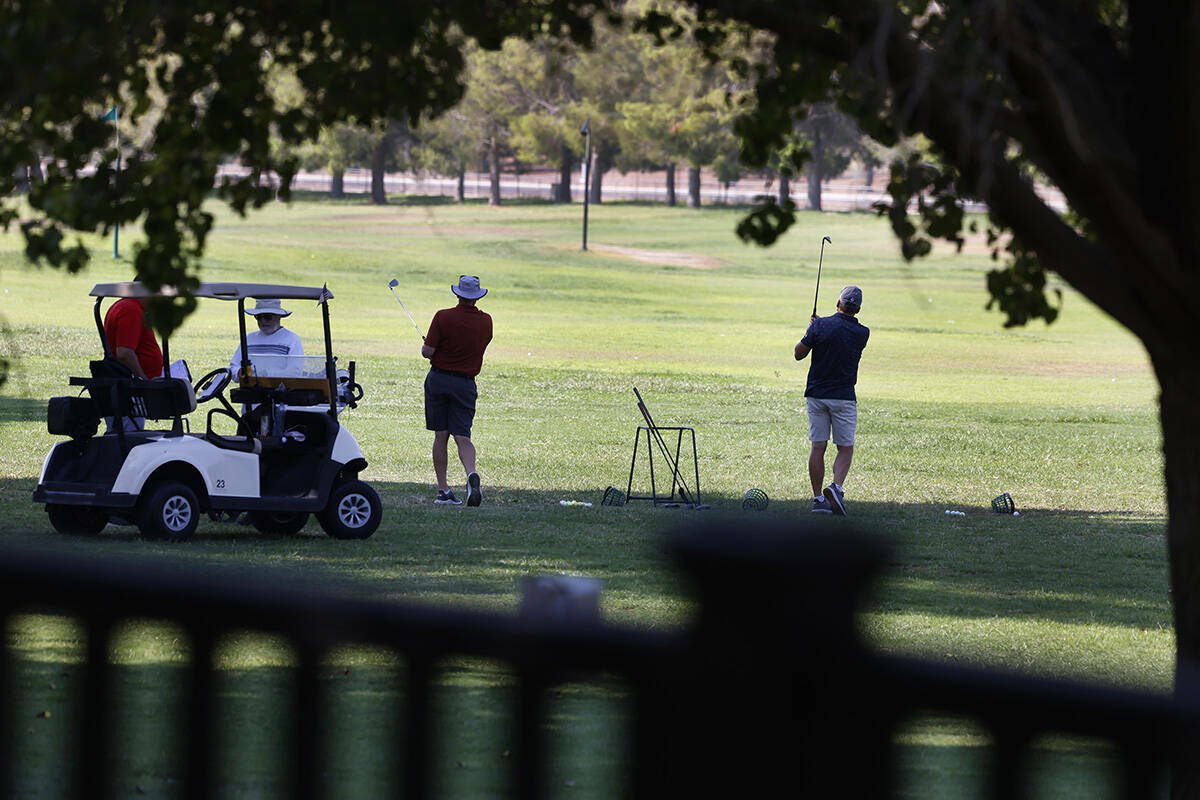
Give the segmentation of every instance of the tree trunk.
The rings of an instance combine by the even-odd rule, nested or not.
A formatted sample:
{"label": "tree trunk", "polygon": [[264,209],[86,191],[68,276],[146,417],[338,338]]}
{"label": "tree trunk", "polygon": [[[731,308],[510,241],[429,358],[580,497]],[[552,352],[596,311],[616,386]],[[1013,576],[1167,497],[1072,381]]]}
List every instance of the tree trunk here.
{"label": "tree trunk", "polygon": [[[1195,360],[1175,352],[1156,359],[1151,353],[1160,385],[1160,404],[1168,512],[1167,541],[1176,643],[1176,685],[1183,695],[1196,695],[1195,682],[1200,679],[1200,539],[1196,536],[1200,527],[1200,407],[1195,399],[1200,395],[1200,367]],[[1171,798],[1179,800],[1200,798],[1200,764],[1196,757],[1200,743],[1200,730],[1193,724],[1180,727],[1173,736],[1171,758]]]}
{"label": "tree trunk", "polygon": [[822,210],[821,201],[823,172],[822,167],[824,148],[819,129],[813,135],[812,157],[807,166],[806,173],[807,181],[808,209],[818,211]]}
{"label": "tree trunk", "polygon": [[868,162],[866,166],[866,170],[865,183],[868,188],[872,187],[876,166],[874,162]]}
{"label": "tree trunk", "polygon": [[688,189],[687,208],[697,208],[701,207],[701,172],[699,167],[689,166],[688,173]]}
{"label": "tree trunk", "polygon": [[597,154],[593,161],[593,170],[594,174],[589,175],[590,204],[602,204],[602,189],[603,177],[610,165],[607,159]]}
{"label": "tree trunk", "polygon": [[384,136],[374,150],[372,154],[371,197],[373,204],[382,205],[387,204],[385,181],[385,172],[387,153],[387,149],[390,145],[390,137]]}
{"label": "tree trunk", "polygon": [[460,165],[457,172],[456,191],[455,200],[457,203],[461,203],[465,202],[465,166]]}
{"label": "tree trunk", "polygon": [[331,172],[331,183],[330,196],[335,199],[340,199],[345,196],[344,185],[344,170],[335,170]]}
{"label": "tree trunk", "polygon": [[778,185],[777,202],[780,207],[784,207],[790,199],[790,194],[791,190],[789,177],[781,171],[778,176]]}
{"label": "tree trunk", "polygon": [[488,155],[490,186],[489,193],[489,206],[497,206],[501,204],[500,169],[498,151],[497,137],[493,134],[488,141]]}
{"label": "tree trunk", "polygon": [[807,189],[808,209],[818,211],[822,210],[821,200],[822,194],[821,177],[819,168],[815,161],[809,164],[806,172],[807,176]]}
{"label": "tree trunk", "polygon": [[669,163],[666,168],[666,205],[673,208],[677,203],[675,186],[676,172],[676,167],[675,163]]}
{"label": "tree trunk", "polygon": [[562,147],[559,173],[558,192],[554,200],[557,203],[571,203],[571,184],[573,161],[573,157],[570,151],[565,144]]}

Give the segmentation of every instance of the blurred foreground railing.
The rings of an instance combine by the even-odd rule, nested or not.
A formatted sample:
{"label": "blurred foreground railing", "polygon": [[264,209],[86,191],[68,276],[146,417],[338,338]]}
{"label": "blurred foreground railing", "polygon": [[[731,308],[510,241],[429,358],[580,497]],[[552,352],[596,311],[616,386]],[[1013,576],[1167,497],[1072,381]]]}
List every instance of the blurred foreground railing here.
{"label": "blurred foreground railing", "polygon": [[[24,613],[53,613],[79,619],[86,633],[86,661],[76,715],[76,746],[62,757],[73,769],[72,797],[114,797],[113,754],[122,744],[112,733],[117,713],[110,648],[115,628],[127,619],[167,619],[187,633],[189,658],[178,718],[183,797],[220,797],[214,647],[225,633],[249,629],[285,637],[298,654],[290,700],[288,797],[323,797],[330,742],[323,740],[318,666],[324,654],[341,645],[378,645],[396,651],[406,660],[401,746],[395,752],[403,797],[435,796],[436,712],[432,697],[442,658],[461,655],[501,660],[515,675],[517,701],[509,721],[508,796],[534,799],[549,795],[548,691],[564,681],[615,676],[632,697],[623,793],[637,797],[889,797],[897,791],[897,729],[917,711],[947,712],[972,719],[992,736],[985,796],[1003,798],[1025,796],[1028,745],[1045,732],[1080,734],[1109,741],[1123,770],[1116,789],[1125,798],[1158,796],[1164,783],[1169,735],[1177,724],[1195,724],[1200,707],[1148,694],[940,665],[869,653],[855,635],[855,615],[865,592],[886,561],[879,538],[793,527],[724,529],[709,525],[667,536],[668,549],[696,591],[695,623],[676,634],[418,607],[305,588],[270,574],[11,551],[0,553],[0,623]],[[14,655],[8,642],[0,651],[0,718],[6,738],[24,722],[15,719]],[[14,796],[13,749],[0,746],[0,797]]]}

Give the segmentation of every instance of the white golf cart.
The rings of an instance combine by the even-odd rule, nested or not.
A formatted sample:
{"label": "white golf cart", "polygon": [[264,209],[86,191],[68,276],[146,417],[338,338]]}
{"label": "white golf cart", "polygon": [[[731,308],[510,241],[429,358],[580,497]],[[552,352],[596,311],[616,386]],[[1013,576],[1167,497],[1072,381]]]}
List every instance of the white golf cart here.
{"label": "white golf cart", "polygon": [[[367,465],[357,441],[339,421],[339,409],[355,406],[363,391],[354,381],[354,362],[338,371],[332,351],[328,302],[333,295],[323,288],[237,283],[201,283],[193,296],[234,302],[243,357],[234,383],[234,371],[227,367],[212,370],[192,385],[186,376],[140,380],[112,356],[103,329],[101,305],[106,298],[172,296],[170,287],[156,293],[137,282],[98,284],[92,290],[95,321],[106,356],[90,363],[91,378],[71,377],[70,385],[83,387],[79,396],[51,398],[48,411],[48,432],[72,437],[50,449],[32,500],[44,504],[52,526],[61,533],[97,534],[107,523],[135,524],[146,539],[188,540],[205,512],[215,521],[249,520],[260,532],[296,534],[314,514],[327,534],[340,539],[365,539],[375,532],[383,514],[377,492],[357,477]],[[245,304],[248,298],[315,301],[321,308],[324,331],[324,355],[251,359],[247,346]],[[204,429],[193,432],[187,416],[203,403],[217,401],[204,417]],[[146,419],[146,430],[128,430],[118,421],[128,416]],[[117,418],[113,432],[97,435],[102,418]],[[170,364],[169,341],[162,343],[164,364]],[[169,421],[169,428],[151,429],[150,421]]]}

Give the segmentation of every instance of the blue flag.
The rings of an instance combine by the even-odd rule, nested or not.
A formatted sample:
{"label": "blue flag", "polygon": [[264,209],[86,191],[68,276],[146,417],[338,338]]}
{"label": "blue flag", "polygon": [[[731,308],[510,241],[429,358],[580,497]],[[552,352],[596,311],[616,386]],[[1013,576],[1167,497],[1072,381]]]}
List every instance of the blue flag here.
{"label": "blue flag", "polygon": [[107,120],[116,121],[118,118],[118,106],[114,106],[111,110],[104,115],[102,119]]}

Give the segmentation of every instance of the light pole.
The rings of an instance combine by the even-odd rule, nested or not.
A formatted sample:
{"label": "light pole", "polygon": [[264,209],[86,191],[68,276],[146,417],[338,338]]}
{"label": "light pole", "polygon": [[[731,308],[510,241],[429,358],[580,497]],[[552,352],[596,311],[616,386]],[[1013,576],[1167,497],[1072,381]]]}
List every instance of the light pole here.
{"label": "light pole", "polygon": [[[116,175],[113,177],[115,182],[119,181],[119,175],[121,167],[119,129],[119,105],[114,105],[112,109],[104,115],[103,120],[110,120],[114,122],[114,133],[115,141],[114,145],[116,152]],[[119,221],[114,225],[113,234],[113,259],[119,258],[118,240],[119,236]]]}
{"label": "light pole", "polygon": [[582,240],[582,250],[587,252],[587,236],[590,176],[591,145],[590,140],[590,117],[588,117],[580,131],[585,138],[585,154],[582,168],[584,201]]}

